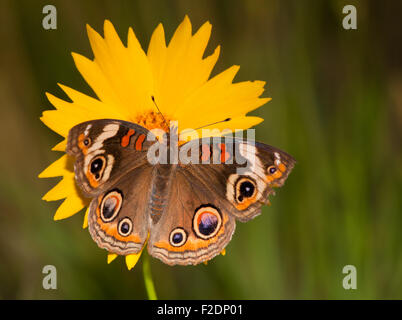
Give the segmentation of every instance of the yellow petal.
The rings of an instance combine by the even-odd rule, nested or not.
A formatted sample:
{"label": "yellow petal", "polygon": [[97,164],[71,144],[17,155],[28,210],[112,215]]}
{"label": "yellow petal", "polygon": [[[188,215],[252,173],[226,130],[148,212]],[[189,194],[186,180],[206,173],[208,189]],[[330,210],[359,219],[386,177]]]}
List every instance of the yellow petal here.
{"label": "yellow petal", "polygon": [[163,25],[159,24],[153,33],[148,48],[147,55],[154,79],[155,93],[155,98],[158,104],[161,108],[163,104],[161,100],[161,94],[159,89],[162,82],[166,60],[167,49],[166,46]]}
{"label": "yellow petal", "polygon": [[54,216],[54,220],[59,220],[64,219],[70,217],[75,214],[82,210],[84,207],[88,205],[88,201],[86,201],[77,194],[76,194],[68,196],[59,207],[56,212]]}
{"label": "yellow petal", "polygon": [[[181,89],[184,99],[207,81],[219,56],[220,50],[220,46],[217,47],[211,56],[203,59],[204,52],[209,40],[212,28],[210,23],[206,22],[189,41],[187,49],[179,70],[182,69],[182,74],[180,75],[183,87]],[[180,105],[177,102],[176,108]]]}
{"label": "yellow petal", "polygon": [[110,60],[108,56],[108,48],[103,37],[88,24],[86,26],[88,37],[95,59],[95,60],[102,61],[102,63],[100,64],[106,63],[106,64],[110,62]]}
{"label": "yellow petal", "polygon": [[[200,87],[190,95],[186,99],[177,109],[175,113],[175,117],[181,120],[180,124],[186,127],[191,127],[190,122],[195,127],[202,126],[229,118],[235,118],[244,115],[253,110],[268,102],[271,98],[258,98],[263,93],[265,82],[261,81],[248,81],[237,83],[232,83],[233,79],[239,68],[238,66],[233,66],[213,78]],[[187,111],[192,110],[191,114]]]}
{"label": "yellow petal", "polygon": [[92,61],[85,57],[76,53],[72,53],[73,58],[77,68],[83,77],[90,86],[101,101],[107,104],[112,108],[114,108],[120,112],[125,118],[129,118],[127,111],[125,106],[122,106],[122,104],[111,86],[109,80],[105,76],[97,63]]}
{"label": "yellow petal", "polygon": [[125,259],[128,270],[130,270],[135,266],[139,259],[142,253],[142,249],[139,253],[135,254],[131,254],[127,255]]}
{"label": "yellow petal", "polygon": [[64,155],[54,162],[42,172],[40,173],[38,177],[41,178],[46,178],[62,176],[65,174],[69,171],[73,171],[73,167],[74,159],[68,155]]}
{"label": "yellow petal", "polygon": [[[128,90],[131,94],[130,99],[131,99],[129,108],[137,113],[141,113],[147,110],[155,108],[152,101],[151,97],[155,95],[154,88],[154,81],[151,67],[148,59],[138,40],[135,35],[133,30],[130,27],[128,35],[128,43],[127,54],[123,56],[124,59],[122,65],[126,75]],[[119,85],[123,86],[122,80]]]}
{"label": "yellow petal", "polygon": [[[71,115],[71,119],[65,119],[67,120],[71,120],[71,124],[77,123],[76,117],[83,119],[87,118],[89,119],[107,117],[121,118],[122,114],[117,110],[113,108],[90,97],[86,96],[86,98],[80,98],[73,102],[66,102],[66,101],[56,97],[49,93],[45,93],[48,99],[57,110],[61,114],[66,115]],[[73,96],[77,95],[69,88],[62,85],[62,89]],[[94,103],[92,100],[98,101],[98,103]]]}
{"label": "yellow petal", "polygon": [[88,207],[85,213],[84,218],[83,225],[83,229],[87,228],[88,226],[88,216],[90,208]]}
{"label": "yellow petal", "polygon": [[225,256],[226,254],[226,249],[224,249],[221,251],[221,255]]}
{"label": "yellow petal", "polygon": [[47,126],[62,136],[67,137],[69,130],[76,125],[83,122],[91,120],[110,118],[114,119],[129,120],[129,116],[124,116],[120,111],[112,108],[107,112],[100,109],[97,112],[88,110],[78,105],[66,102],[49,94],[49,96],[53,103],[57,104],[59,108],[58,110],[50,110],[44,111],[40,120]]}
{"label": "yellow petal", "polygon": [[188,40],[189,40],[191,36],[192,28],[191,23],[188,16],[186,14],[182,22],[178,27],[174,33],[174,34],[168,46],[168,48],[171,52],[173,55],[175,51],[181,53],[183,52],[188,44]]}
{"label": "yellow petal", "polygon": [[117,254],[109,253],[107,256],[107,263],[109,264],[117,258],[118,256]]}
{"label": "yellow petal", "polygon": [[125,59],[126,49],[122,42],[121,41],[113,25],[109,20],[105,20],[104,23],[104,39],[108,49],[111,54],[112,57],[117,59],[122,58],[120,59]]}
{"label": "yellow petal", "polygon": [[191,47],[189,48],[190,52],[189,56],[193,56],[196,60],[199,60],[203,58],[204,52],[207,46],[211,34],[212,26],[209,21],[208,21],[204,23],[194,35],[191,40]]}
{"label": "yellow petal", "polygon": [[57,133],[64,137],[67,137],[69,130],[74,126],[85,121],[90,120],[84,113],[80,113],[80,110],[71,108],[71,109],[56,110],[52,110],[44,111],[40,119],[44,124]]}
{"label": "yellow petal", "polygon": [[69,109],[71,105],[71,103],[58,98],[51,94],[47,92],[45,94],[51,104],[56,107],[57,110],[64,109]]}
{"label": "yellow petal", "polygon": [[[181,106],[188,96],[194,92],[197,88],[206,82],[219,56],[220,48],[218,47],[210,57],[203,59],[204,52],[209,40],[211,32],[211,24],[207,22],[192,36],[191,31],[192,29],[190,19],[186,16],[175,32],[166,50],[165,48],[163,31],[162,27],[158,27],[153,34],[148,51],[148,55],[156,81],[155,82],[156,91],[158,95],[156,100],[162,113],[170,115],[175,119],[181,120],[181,118],[176,116],[175,112]],[[189,113],[187,108],[187,115],[192,114]]]}
{"label": "yellow petal", "polygon": [[113,92],[113,101],[118,102],[120,109],[124,109],[123,113],[127,115],[132,113],[134,106],[136,113],[140,113],[147,109],[152,108],[153,82],[150,66],[145,54],[141,47],[132,30],[129,31],[129,49],[124,47],[112,24],[106,19],[104,26],[105,40],[96,32],[88,26],[88,34],[95,57],[95,61],[99,66],[102,73],[108,81],[109,85]]}
{"label": "yellow petal", "polygon": [[166,50],[166,63],[163,64],[163,70],[161,70],[162,74],[159,80],[156,84],[159,95],[157,102],[160,109],[164,114],[171,114],[176,108],[178,104],[183,98],[184,91],[186,90],[184,74],[185,77],[186,68],[188,68],[186,56],[187,49],[191,38],[191,23],[186,15],[183,21],[176,30]]}
{"label": "yellow petal", "polygon": [[198,84],[200,86],[207,81],[219,57],[220,53],[220,46],[218,46],[211,55],[204,59],[202,61],[199,65],[198,69],[196,72],[194,69],[193,75],[195,81],[196,77],[197,75],[198,77],[198,83],[194,86],[195,88]]}
{"label": "yellow petal", "polygon": [[62,151],[64,152],[66,148],[67,144],[67,140],[65,139],[63,140],[51,149],[53,151]]}
{"label": "yellow petal", "polygon": [[[91,97],[85,96],[88,98],[80,98],[78,101],[80,102],[66,102],[66,101],[56,97],[50,93],[46,93],[47,98],[52,104],[58,110],[60,114],[66,115],[67,114],[74,118],[70,123],[74,124],[77,123],[76,117],[79,117],[81,119],[87,119],[107,117],[115,117],[120,118],[122,115],[118,112],[112,108],[110,108],[106,105],[101,103],[91,103]],[[62,87],[64,90],[74,96],[70,88],[63,86]],[[92,99],[96,101],[98,100]]]}
{"label": "yellow petal", "polygon": [[74,175],[70,175],[65,175],[63,179],[54,187],[49,191],[42,197],[42,200],[49,201],[54,201],[66,198],[67,197],[71,194],[76,194],[76,187],[74,179]]}
{"label": "yellow petal", "polygon": [[96,114],[111,114],[115,113],[117,115],[122,116],[108,105],[96,99],[82,93],[62,84],[58,84],[60,87],[68,96],[73,102],[71,106],[73,108],[83,109]]}

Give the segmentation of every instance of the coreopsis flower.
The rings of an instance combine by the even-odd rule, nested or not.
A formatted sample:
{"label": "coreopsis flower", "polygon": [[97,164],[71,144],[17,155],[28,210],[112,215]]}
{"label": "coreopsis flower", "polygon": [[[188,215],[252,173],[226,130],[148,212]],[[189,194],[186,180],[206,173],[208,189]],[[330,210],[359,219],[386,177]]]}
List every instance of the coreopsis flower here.
{"label": "coreopsis flower", "polygon": [[[175,32],[167,46],[163,27],[160,23],[153,33],[147,52],[144,51],[131,27],[128,31],[127,47],[122,43],[111,22],[106,20],[104,24],[104,37],[87,25],[87,32],[94,55],[94,59],[89,59],[77,53],[72,54],[77,69],[96,94],[96,98],[82,93],[67,86],[58,84],[72,101],[66,101],[46,92],[47,97],[56,110],[44,111],[41,119],[44,124],[64,138],[52,150],[64,152],[66,147],[66,137],[73,126],[86,121],[98,119],[116,119],[134,122],[149,129],[160,128],[166,130],[166,121],[177,120],[179,133],[186,128],[198,128],[208,123],[218,122],[225,118],[230,120],[213,125],[209,129],[247,129],[260,123],[264,119],[245,115],[249,112],[268,102],[270,98],[259,98],[264,90],[265,81],[232,82],[240,66],[233,66],[211,78],[210,76],[220,54],[220,46],[216,48],[212,54],[204,58],[204,53],[211,34],[211,23],[205,22],[196,33],[192,35],[192,26],[187,15]],[[63,179],[42,198],[47,201],[64,200],[58,208],[54,216],[54,220],[66,219],[88,207],[90,200],[83,197],[75,182],[73,165],[75,160],[65,153],[40,174],[39,178],[60,177]],[[141,253],[125,256],[127,266],[130,270],[136,263]],[[88,208],[85,214],[83,228],[87,227]],[[151,95],[155,98],[161,113],[156,110]],[[108,254],[108,263],[115,259],[117,255]]]}

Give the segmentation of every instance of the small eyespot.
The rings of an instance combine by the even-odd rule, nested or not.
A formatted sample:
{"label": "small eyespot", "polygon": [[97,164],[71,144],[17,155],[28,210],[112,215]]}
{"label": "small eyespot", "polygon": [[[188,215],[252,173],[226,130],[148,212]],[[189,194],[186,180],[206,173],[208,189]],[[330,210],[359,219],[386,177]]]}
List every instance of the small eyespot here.
{"label": "small eyespot", "polygon": [[119,191],[115,190],[114,190],[105,195],[100,206],[100,216],[103,222],[111,222],[117,215],[121,207],[123,199],[122,195]]}
{"label": "small eyespot", "polygon": [[277,170],[278,169],[274,166],[269,166],[267,170],[269,174],[274,174]]}
{"label": "small eyespot", "polygon": [[129,235],[131,233],[132,229],[132,221],[128,218],[126,217],[121,220],[118,225],[118,231],[121,236],[125,237]]}
{"label": "small eyespot", "polygon": [[236,183],[235,194],[236,192],[235,197],[238,203],[242,203],[244,200],[255,197],[257,190],[256,184],[253,179],[252,179],[248,177],[241,177]]}
{"label": "small eyespot", "polygon": [[97,157],[91,161],[90,167],[90,171],[94,176],[96,180],[99,180],[101,177],[105,167],[106,161],[104,157],[103,156],[99,156]]}
{"label": "small eyespot", "polygon": [[197,236],[202,239],[206,240],[211,238],[215,236],[221,227],[222,223],[222,219],[218,209],[208,205],[206,206],[202,206],[196,210],[193,220],[193,228]]}
{"label": "small eyespot", "polygon": [[184,229],[183,229],[179,227],[177,228],[176,228],[170,233],[169,240],[171,245],[175,247],[179,247],[185,244],[187,240],[187,234]]}
{"label": "small eyespot", "polygon": [[91,143],[91,139],[88,137],[83,133],[81,133],[78,138],[77,140],[78,146],[83,152],[87,152],[86,151],[88,147]]}

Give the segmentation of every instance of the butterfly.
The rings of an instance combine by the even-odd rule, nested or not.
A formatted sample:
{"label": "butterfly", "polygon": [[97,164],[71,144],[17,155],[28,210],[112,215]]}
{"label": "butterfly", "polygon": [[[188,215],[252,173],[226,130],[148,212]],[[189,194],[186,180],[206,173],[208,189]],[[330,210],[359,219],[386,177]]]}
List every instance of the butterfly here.
{"label": "butterfly", "polygon": [[[76,182],[85,197],[91,198],[88,216],[88,226],[90,234],[99,247],[119,255],[135,254],[140,252],[146,243],[149,254],[169,265],[195,265],[209,260],[221,253],[233,236],[237,220],[245,222],[261,214],[261,205],[269,203],[268,196],[274,193],[274,187],[282,186],[293,168],[296,161],[290,155],[276,148],[262,143],[235,138],[219,142],[214,139],[196,139],[178,146],[178,154],[187,156],[191,150],[192,158],[200,161],[184,161],[181,156],[177,161],[153,163],[149,156],[156,145],[162,143],[147,129],[131,122],[109,119],[101,119],[78,124],[69,131],[66,152],[75,158],[74,168]],[[168,154],[171,149],[170,143],[166,143]]]}

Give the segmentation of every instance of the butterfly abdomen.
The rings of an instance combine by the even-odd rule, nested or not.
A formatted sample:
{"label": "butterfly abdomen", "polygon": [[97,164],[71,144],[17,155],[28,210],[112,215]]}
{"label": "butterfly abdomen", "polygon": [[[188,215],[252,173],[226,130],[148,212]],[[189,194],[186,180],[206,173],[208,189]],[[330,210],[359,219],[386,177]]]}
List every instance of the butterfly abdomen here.
{"label": "butterfly abdomen", "polygon": [[175,165],[156,165],[153,171],[152,182],[152,186],[149,201],[149,205],[150,215],[153,222],[155,224],[158,222],[162,214],[165,210],[168,203],[168,198],[169,194],[168,192],[171,182],[172,176],[174,169]]}

